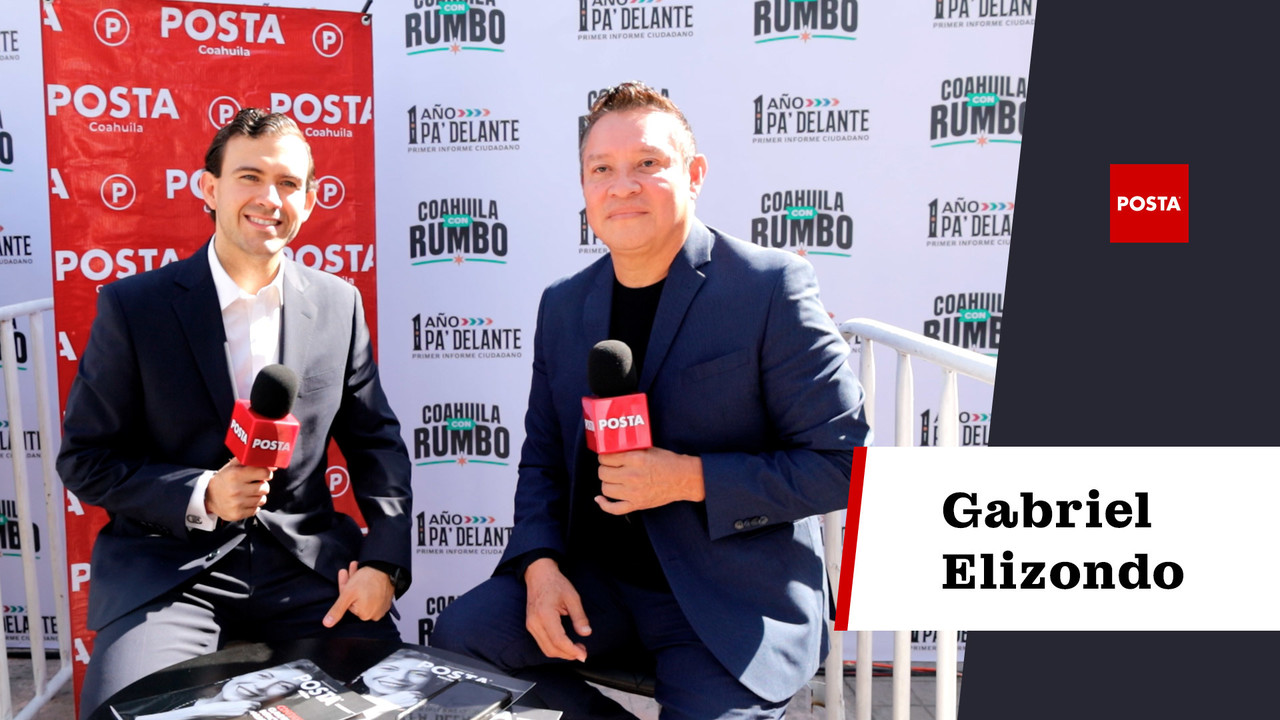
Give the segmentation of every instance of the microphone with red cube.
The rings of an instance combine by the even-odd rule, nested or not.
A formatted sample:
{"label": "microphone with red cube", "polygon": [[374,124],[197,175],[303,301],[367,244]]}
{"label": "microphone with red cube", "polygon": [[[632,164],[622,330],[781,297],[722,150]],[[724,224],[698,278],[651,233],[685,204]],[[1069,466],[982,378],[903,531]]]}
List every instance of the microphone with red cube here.
{"label": "microphone with red cube", "polygon": [[264,367],[255,378],[248,400],[236,400],[226,438],[226,444],[240,464],[250,467],[284,468],[289,466],[299,430],[299,422],[290,412],[298,391],[299,380],[295,372],[283,365],[275,364]]}
{"label": "microphone with red cube", "polygon": [[588,355],[588,384],[594,397],[583,397],[582,402],[587,445],[593,451],[600,454],[652,448],[649,413],[646,394],[636,392],[638,385],[631,349],[624,343],[616,340],[605,340],[595,345]]}

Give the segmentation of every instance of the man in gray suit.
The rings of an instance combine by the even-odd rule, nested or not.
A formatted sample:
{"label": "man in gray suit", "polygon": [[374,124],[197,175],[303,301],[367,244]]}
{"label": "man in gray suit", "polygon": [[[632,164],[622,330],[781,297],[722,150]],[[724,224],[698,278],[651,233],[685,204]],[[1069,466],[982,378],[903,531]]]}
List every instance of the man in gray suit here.
{"label": "man in gray suit", "polygon": [[[860,386],[845,362],[848,349],[818,299],[814,269],[795,255],[756,247],[701,224],[693,213],[708,167],[681,112],[667,99],[640,83],[624,83],[599,97],[588,118],[580,148],[581,180],[589,223],[611,252],[581,272],[553,283],[543,294],[534,345],[533,375],[510,541],[494,576],[445,608],[431,644],[473,655],[538,682],[532,692],[570,718],[627,718],[629,714],[576,679],[567,661],[609,665],[650,655],[663,719],[780,718],[790,697],[814,674],[822,651],[826,580],[816,515],[846,507],[854,448],[867,441]],[[587,356],[594,344],[607,338],[625,341],[639,366],[639,388],[648,398],[653,448],[597,455],[586,450],[581,399],[589,393]]]}
{"label": "man in gray suit", "polygon": [[[387,612],[409,583],[411,506],[410,465],[397,421],[381,388],[359,292],[339,278],[295,264],[282,253],[307,219],[316,201],[314,161],[302,132],[288,116],[247,108],[214,136],[199,187],[216,228],[211,241],[188,259],[102,287],[95,320],[66,407],[58,470],[67,488],[82,500],[106,509],[110,519],[96,539],[92,560],[88,626],[98,632],[81,697],[82,717],[128,683],[175,662],[216,650],[231,640],[277,641],[316,636],[368,636],[396,640],[400,637]],[[301,426],[289,468],[243,467],[223,443],[236,397],[246,398],[261,367],[279,362],[295,371],[301,385],[293,411]],[[336,439],[349,467],[352,489],[369,530],[365,538],[351,517],[335,512],[325,476],[329,439]]]}

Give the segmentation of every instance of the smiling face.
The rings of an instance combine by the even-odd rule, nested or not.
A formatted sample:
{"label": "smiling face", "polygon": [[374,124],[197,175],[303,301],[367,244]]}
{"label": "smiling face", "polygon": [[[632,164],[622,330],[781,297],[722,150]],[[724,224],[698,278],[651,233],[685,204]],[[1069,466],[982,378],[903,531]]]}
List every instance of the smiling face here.
{"label": "smiling face", "polygon": [[273,670],[265,670],[241,675],[228,680],[221,689],[222,698],[226,700],[246,700],[261,702],[273,698],[282,697],[299,689],[304,671],[297,668],[277,668]]}
{"label": "smiling face", "polygon": [[666,112],[639,109],[609,113],[601,117],[591,129],[583,147],[582,183],[588,221],[595,233],[610,248],[616,267],[635,266],[653,272],[661,269],[661,278],[685,240],[694,217],[694,204],[706,173],[706,159],[700,155],[688,156],[690,143],[684,140],[686,133],[678,118]]}
{"label": "smiling face", "polygon": [[386,696],[407,691],[411,692],[420,690],[426,687],[434,677],[426,665],[419,660],[411,658],[389,658],[365,671],[361,677],[372,695]]}
{"label": "smiling face", "polygon": [[215,249],[221,262],[230,271],[247,263],[275,265],[284,247],[294,238],[314,207],[317,194],[306,189],[310,156],[304,140],[296,135],[265,134],[255,138],[241,135],[230,138],[225,145],[220,176],[207,172],[201,175],[200,186],[206,204],[216,212]]}

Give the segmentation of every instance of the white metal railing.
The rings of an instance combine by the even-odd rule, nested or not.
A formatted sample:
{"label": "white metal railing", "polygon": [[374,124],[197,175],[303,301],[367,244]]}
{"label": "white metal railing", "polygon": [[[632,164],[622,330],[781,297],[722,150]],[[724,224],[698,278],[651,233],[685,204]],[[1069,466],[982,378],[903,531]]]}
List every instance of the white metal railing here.
{"label": "white metal railing", "polygon": [[[852,344],[857,337],[862,340],[860,370],[866,423],[873,428],[876,392],[874,347],[878,342],[898,352],[897,362],[894,422],[894,445],[910,448],[913,444],[914,395],[913,357],[941,367],[943,375],[943,389],[938,416],[938,446],[955,446],[959,445],[959,412],[957,374],[963,374],[993,386],[995,380],[997,363],[995,359],[877,321],[859,318],[840,323],[841,334]],[[935,717],[939,720],[955,720],[957,709],[957,630],[938,631],[936,675]],[[894,635],[893,686],[893,720],[907,720],[910,715],[910,680],[911,654],[910,631],[898,630]],[[872,704],[872,631],[858,631],[855,690],[855,720],[870,720]],[[842,678],[842,670],[833,671],[829,655],[827,666],[828,700],[830,704],[832,678]],[[831,655],[842,661],[842,648],[833,643]]]}
{"label": "white metal railing", "polygon": [[[55,437],[48,389],[50,360],[45,358],[44,314],[53,310],[52,297],[0,307],[0,363],[3,367],[4,386],[8,409],[11,454],[18,519],[31,655],[34,695],[16,716],[17,720],[26,720],[34,716],[72,675],[68,640],[70,625],[62,519],[63,493],[55,471],[52,447]],[[59,655],[59,669],[52,678],[48,677],[40,612],[42,607],[37,573],[26,456],[23,450],[26,430],[22,411],[14,328],[14,319],[25,316],[29,322],[31,337],[26,346],[29,352],[28,365],[33,368],[36,395],[46,518],[46,543],[52,575]],[[7,661],[8,650],[4,635],[0,633],[0,654],[5,655],[0,665],[0,720],[14,719],[10,680]]]}
{"label": "white metal railing", "polygon": [[[833,617],[828,622],[828,653],[824,662],[824,692],[825,716],[827,720],[844,720],[845,716],[843,689],[843,633],[835,631]],[[838,586],[842,556],[844,519],[846,511],[838,510],[823,515],[823,531],[824,553],[828,576],[833,590]]]}

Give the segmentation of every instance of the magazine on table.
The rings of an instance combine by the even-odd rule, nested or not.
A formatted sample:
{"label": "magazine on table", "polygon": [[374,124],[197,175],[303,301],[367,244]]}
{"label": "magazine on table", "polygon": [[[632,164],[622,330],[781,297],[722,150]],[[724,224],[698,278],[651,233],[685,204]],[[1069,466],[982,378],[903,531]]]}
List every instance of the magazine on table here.
{"label": "magazine on table", "polygon": [[403,648],[392,653],[367,669],[353,683],[353,688],[378,706],[366,712],[365,718],[407,718],[413,720],[485,720],[515,701],[532,687],[532,683],[443,658],[424,648]]}
{"label": "magazine on table", "polygon": [[349,688],[325,673],[310,660],[298,660],[229,678],[215,683],[177,690],[111,705],[116,720],[215,720],[235,718],[247,720],[343,720],[356,717],[377,706],[374,702]]}

